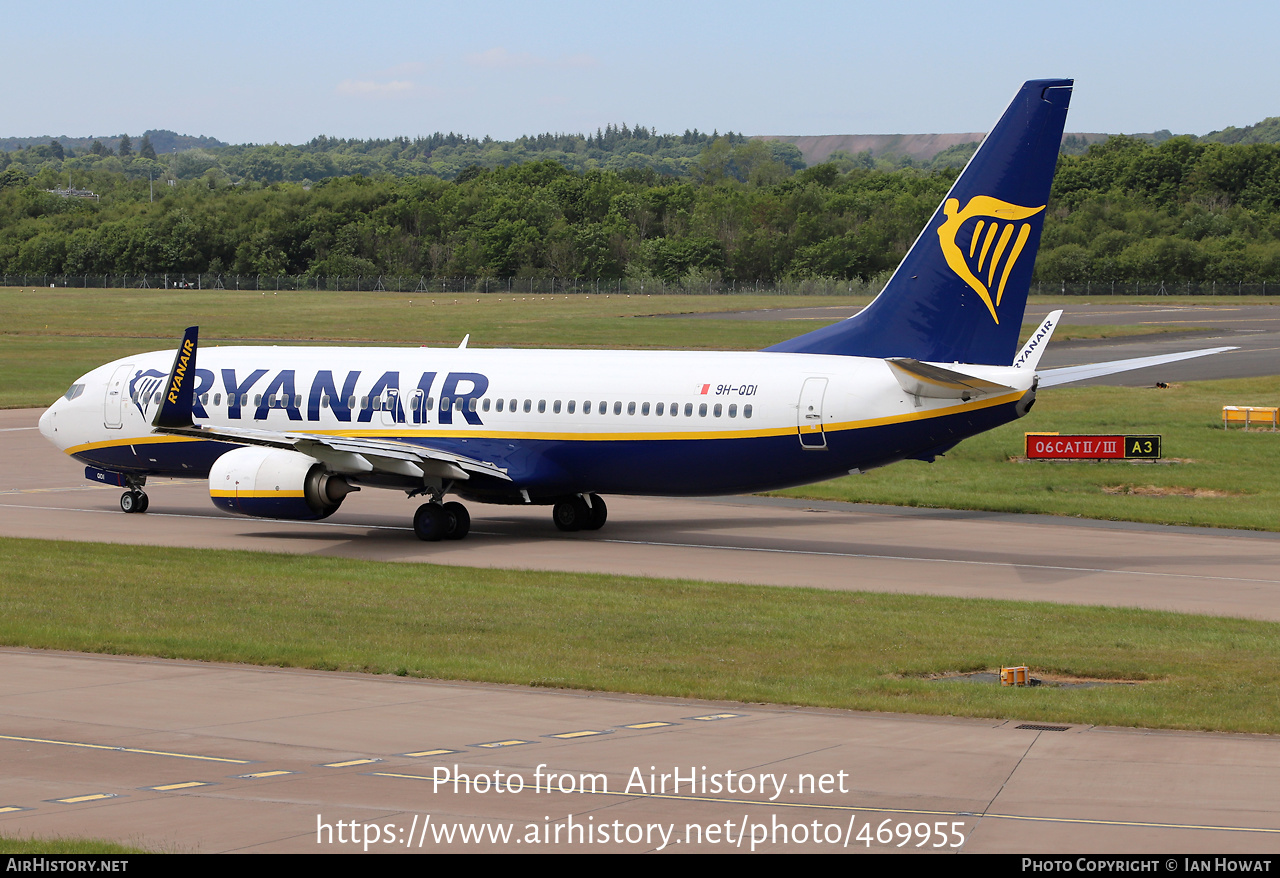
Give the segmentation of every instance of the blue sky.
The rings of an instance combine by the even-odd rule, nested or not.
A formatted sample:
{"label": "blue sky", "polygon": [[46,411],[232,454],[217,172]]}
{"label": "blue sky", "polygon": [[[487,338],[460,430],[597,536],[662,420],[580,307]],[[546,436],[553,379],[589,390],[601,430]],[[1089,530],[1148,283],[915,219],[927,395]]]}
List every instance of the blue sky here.
{"label": "blue sky", "polygon": [[346,137],[412,136],[442,130],[501,139],[545,131],[589,132],[608,123],[644,124],[665,133],[694,128],[760,134],[838,134],[984,131],[992,125],[1023,79],[1066,76],[1077,79],[1068,131],[1203,133],[1280,114],[1280,69],[1276,49],[1280,4],[1160,2],[978,3],[686,2],[402,2],[328,3],[323,2],[111,3],[70,1],[46,6],[13,3],[5,12],[7,82],[0,94],[0,136],[111,135],[160,127],[237,142],[303,142],[318,134]]}

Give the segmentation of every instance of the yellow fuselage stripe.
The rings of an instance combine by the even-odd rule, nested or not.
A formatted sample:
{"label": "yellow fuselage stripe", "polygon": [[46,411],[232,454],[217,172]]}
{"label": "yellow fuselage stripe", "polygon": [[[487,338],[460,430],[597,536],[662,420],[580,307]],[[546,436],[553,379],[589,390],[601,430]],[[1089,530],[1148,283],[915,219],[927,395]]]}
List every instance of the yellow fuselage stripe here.
{"label": "yellow fuselage stripe", "polygon": [[[462,439],[534,440],[549,441],[668,441],[760,438],[795,434],[798,427],[788,426],[749,430],[719,431],[566,433],[562,432],[519,432],[468,428],[465,424],[449,430],[404,423],[397,428],[353,430],[349,429],[305,431],[319,437],[399,439],[403,440]],[[1024,394],[1020,391],[990,398],[926,411],[909,412],[876,418],[823,424],[823,431],[827,433],[841,432],[935,418],[983,409],[1016,401]],[[82,444],[66,449],[69,455],[106,447],[148,443],[208,441],[194,437],[149,436],[141,438],[127,438]],[[211,437],[213,441],[235,442],[230,438]]]}

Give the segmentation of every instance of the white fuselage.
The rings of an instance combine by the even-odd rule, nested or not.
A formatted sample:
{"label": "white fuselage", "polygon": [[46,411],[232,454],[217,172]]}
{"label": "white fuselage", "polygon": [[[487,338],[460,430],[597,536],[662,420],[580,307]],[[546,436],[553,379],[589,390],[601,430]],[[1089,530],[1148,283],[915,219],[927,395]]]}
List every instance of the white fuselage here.
{"label": "white fuselage", "polygon": [[[1032,384],[1034,373],[1010,367],[964,366],[965,372],[1012,388],[1015,392],[966,401],[909,396],[884,360],[814,354],[555,350],[551,351],[419,348],[285,347],[203,347],[199,353],[193,416],[196,424],[297,433],[398,440],[491,462],[509,472],[513,487],[544,496],[580,491],[688,495],[760,490],[813,481],[921,454],[1017,417],[1013,407]],[[165,350],[124,358],[89,372],[41,418],[41,429],[57,446],[86,463],[125,473],[203,477],[226,445],[152,433],[151,424],[174,354]]]}

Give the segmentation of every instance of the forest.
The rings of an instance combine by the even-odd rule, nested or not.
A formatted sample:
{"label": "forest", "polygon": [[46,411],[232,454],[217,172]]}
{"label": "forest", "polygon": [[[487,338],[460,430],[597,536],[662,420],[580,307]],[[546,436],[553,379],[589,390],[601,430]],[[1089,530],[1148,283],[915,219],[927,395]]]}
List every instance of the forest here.
{"label": "forest", "polygon": [[[955,155],[938,167],[887,167],[864,156],[837,155],[825,164],[805,168],[792,147],[733,135],[688,134],[665,143],[646,128],[610,128],[596,136],[526,138],[524,158],[513,156],[510,142],[494,155],[442,174],[405,172],[396,162],[430,164],[451,149],[448,137],[412,148],[371,141],[292,147],[226,147],[157,154],[150,143],[85,150],[87,156],[56,156],[53,142],[0,154],[0,274],[77,275],[210,272],[248,275],[401,276],[494,278],[709,279],[741,284],[813,278],[867,280],[895,267],[957,175]],[[1280,280],[1280,147],[1227,131],[1236,143],[1174,136],[1157,141],[1119,136],[1061,154],[1035,274],[1039,282],[1255,282]],[[610,163],[617,155],[651,147],[661,161]],[[484,150],[485,142],[459,138],[457,148]]]}

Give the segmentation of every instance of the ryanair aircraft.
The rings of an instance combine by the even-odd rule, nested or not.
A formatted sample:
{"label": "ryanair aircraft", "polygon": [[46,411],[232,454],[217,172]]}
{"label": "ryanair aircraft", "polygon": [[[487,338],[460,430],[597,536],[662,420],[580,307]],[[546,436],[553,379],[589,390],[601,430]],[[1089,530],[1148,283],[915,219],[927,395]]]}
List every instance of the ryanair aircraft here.
{"label": "ryanair aircraft", "polygon": [[422,540],[461,539],[470,529],[468,509],[448,495],[478,502],[549,505],[560,530],[598,529],[606,520],[605,494],[710,495],[770,490],[856,473],[904,459],[932,460],[965,438],[1021,417],[1031,408],[1039,387],[1226,350],[1218,349],[1037,373],[1037,364],[1061,312],[1054,312],[1020,350],[1017,343],[1072,88],[1072,80],[1028,81],[973,157],[880,295],[854,317],[758,352],[522,351],[413,348],[198,347],[197,328],[188,329],[178,352],[152,352],[109,363],[80,378],[40,419],[42,434],[87,466],[86,478],[125,487],[121,509],[144,513],[148,476],[207,477],[214,505],[236,513],[278,519],[320,519],[335,513],[348,494],[366,488],[394,489],[425,500],[414,514],[414,530]]}

